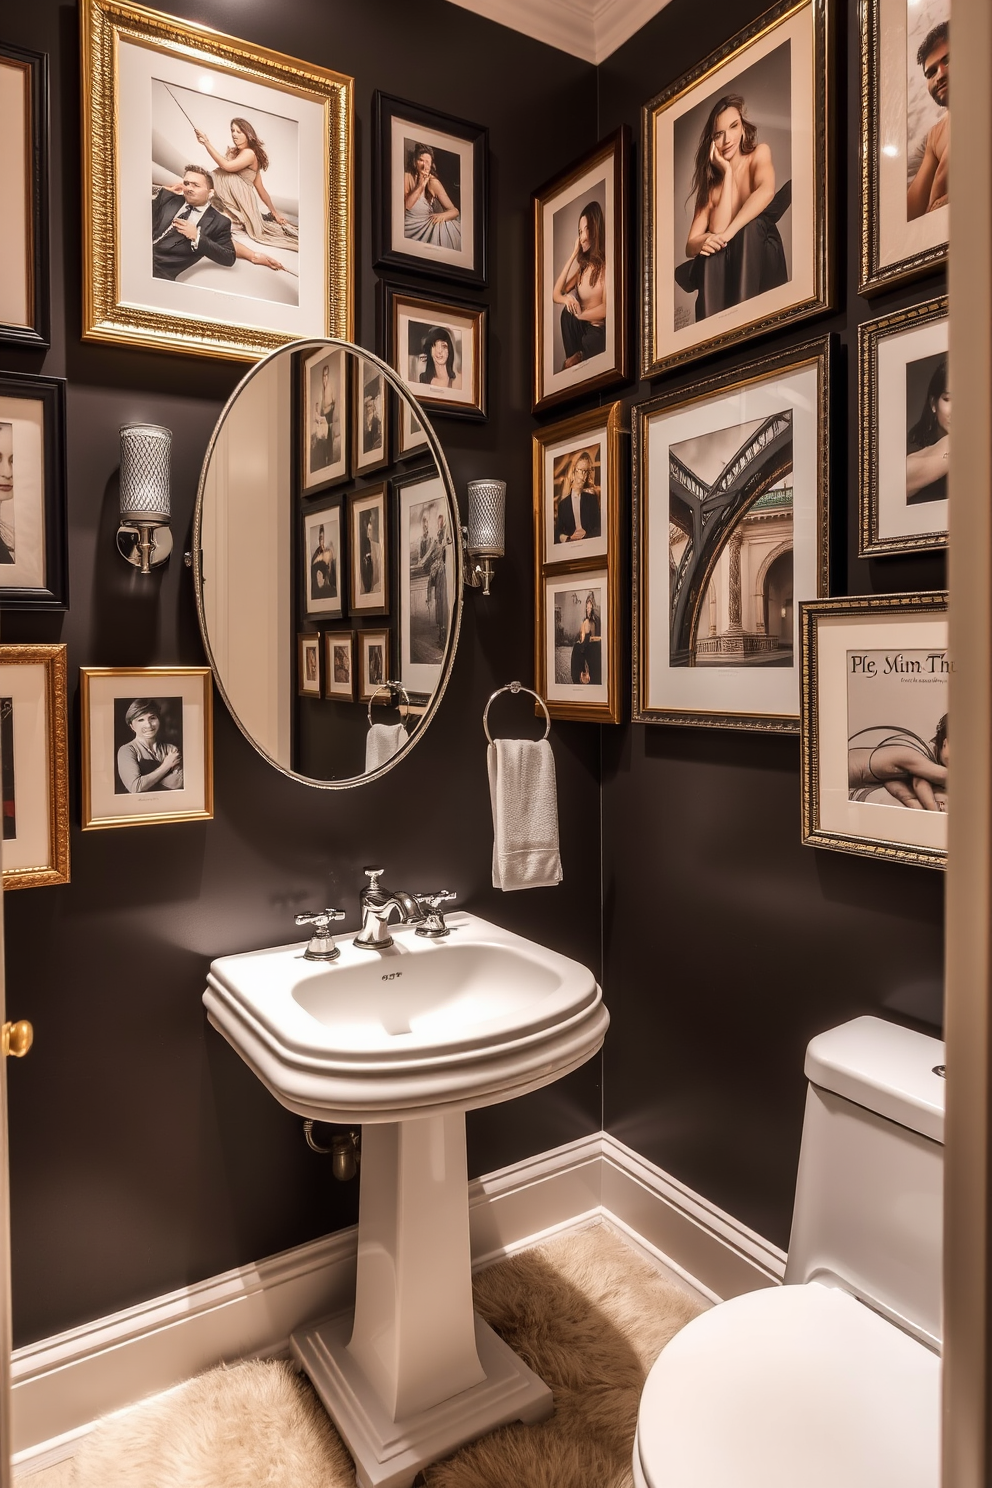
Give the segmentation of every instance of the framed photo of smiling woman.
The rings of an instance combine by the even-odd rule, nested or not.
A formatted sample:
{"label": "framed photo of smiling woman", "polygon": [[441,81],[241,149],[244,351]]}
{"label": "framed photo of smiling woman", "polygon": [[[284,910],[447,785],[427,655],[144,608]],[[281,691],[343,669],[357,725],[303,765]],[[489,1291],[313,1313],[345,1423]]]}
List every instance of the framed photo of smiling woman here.
{"label": "framed photo of smiling woman", "polygon": [[827,140],[830,125],[826,35],[826,0],[783,0],[647,104],[643,111],[643,157],[645,161],[645,217],[642,373],[649,378],[746,339],[822,313],[830,304],[827,241]]}

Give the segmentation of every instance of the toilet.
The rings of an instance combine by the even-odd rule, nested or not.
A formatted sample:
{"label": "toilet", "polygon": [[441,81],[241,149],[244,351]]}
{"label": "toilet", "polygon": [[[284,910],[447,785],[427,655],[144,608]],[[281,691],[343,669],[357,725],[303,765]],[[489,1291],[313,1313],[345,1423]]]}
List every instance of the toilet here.
{"label": "toilet", "polygon": [[664,1349],[648,1375],[639,1407],[633,1466],[635,1488],[936,1488],[940,1477],[940,1324],[944,1083],[941,1041],[867,1015],[813,1038],[806,1054],[807,1094],[794,1214],[785,1283],[723,1301],[688,1324]]}

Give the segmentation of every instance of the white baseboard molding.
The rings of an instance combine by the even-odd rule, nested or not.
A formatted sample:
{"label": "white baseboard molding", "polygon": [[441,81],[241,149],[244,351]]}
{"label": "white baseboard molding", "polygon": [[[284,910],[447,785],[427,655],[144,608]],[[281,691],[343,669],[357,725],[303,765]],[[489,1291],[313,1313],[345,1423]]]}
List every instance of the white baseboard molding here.
{"label": "white baseboard molding", "polygon": [[[358,1230],[353,1227],[246,1267],[237,1269],[15,1351],[13,1358],[13,1451],[15,1468],[35,1467],[71,1452],[73,1442],[92,1422],[224,1361],[281,1352],[295,1328],[321,1315],[347,1307],[354,1294]],[[473,1181],[470,1186],[470,1222],[473,1261],[477,1268],[598,1215],[611,1219],[708,1298],[716,1300],[783,1280],[785,1254],[606,1133],[597,1133]]]}

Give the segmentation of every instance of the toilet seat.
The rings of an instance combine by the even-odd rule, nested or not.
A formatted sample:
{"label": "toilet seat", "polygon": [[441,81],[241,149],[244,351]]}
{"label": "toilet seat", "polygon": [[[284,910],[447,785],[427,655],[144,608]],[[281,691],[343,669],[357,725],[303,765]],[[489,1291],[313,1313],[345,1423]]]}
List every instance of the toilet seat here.
{"label": "toilet seat", "polygon": [[867,1488],[939,1488],[940,1361],[937,1355],[844,1291],[812,1282],[766,1289],[734,1298],[697,1317],[673,1338],[650,1371],[641,1399],[634,1453],[634,1478],[637,1488]]}

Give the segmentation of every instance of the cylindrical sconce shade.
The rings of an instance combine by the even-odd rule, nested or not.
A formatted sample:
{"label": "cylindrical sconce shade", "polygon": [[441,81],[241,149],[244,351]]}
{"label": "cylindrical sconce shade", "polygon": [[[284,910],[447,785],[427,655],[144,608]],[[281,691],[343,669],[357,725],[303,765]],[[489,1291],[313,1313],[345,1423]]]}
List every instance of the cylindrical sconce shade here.
{"label": "cylindrical sconce shade", "polygon": [[121,522],[126,524],[151,523],[168,524],[171,515],[170,484],[171,429],[147,424],[130,424],[121,428],[120,511]]}
{"label": "cylindrical sconce shade", "polygon": [[468,532],[467,543],[469,552],[474,556],[502,557],[505,549],[505,505],[506,483],[498,480],[481,479],[468,482]]}

